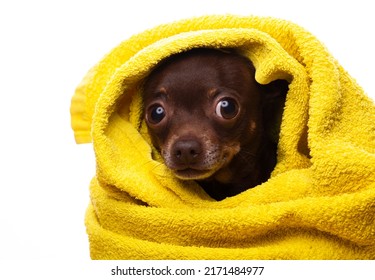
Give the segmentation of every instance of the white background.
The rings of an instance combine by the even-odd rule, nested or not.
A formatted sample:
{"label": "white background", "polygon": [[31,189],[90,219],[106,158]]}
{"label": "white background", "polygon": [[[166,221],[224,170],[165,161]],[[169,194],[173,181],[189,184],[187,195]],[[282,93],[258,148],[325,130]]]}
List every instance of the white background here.
{"label": "white background", "polygon": [[76,146],[70,126],[69,106],[75,88],[87,71],[109,51],[131,35],[160,24],[188,17],[207,14],[231,14],[273,16],[291,20],[309,30],[327,46],[330,51],[374,100],[375,98],[374,72],[375,58],[374,28],[375,24],[373,2],[361,0],[352,1],[244,0],[184,0],[86,1],[0,0],[0,261],[25,261],[30,260],[87,261],[89,257],[88,243],[83,222],[85,210],[89,200],[88,185],[95,171],[95,163],[91,144]]}

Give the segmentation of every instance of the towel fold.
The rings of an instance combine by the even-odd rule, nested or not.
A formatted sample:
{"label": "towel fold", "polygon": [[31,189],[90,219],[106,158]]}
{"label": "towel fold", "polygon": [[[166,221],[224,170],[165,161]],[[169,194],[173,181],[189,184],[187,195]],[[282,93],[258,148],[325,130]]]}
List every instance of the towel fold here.
{"label": "towel fold", "polygon": [[[92,142],[96,156],[97,172],[90,185],[91,201],[86,214],[86,225],[90,243],[90,250],[92,259],[375,259],[375,105],[356,82],[313,35],[297,25],[281,19],[227,15],[197,17],[159,26],[136,35],[121,43],[92,68],[77,88],[71,104],[71,120],[77,143]],[[171,55],[199,47],[230,48],[249,58],[256,68],[256,80],[263,85],[278,79],[286,79],[289,83],[279,136],[277,164],[269,180],[261,185],[219,202],[212,200],[196,183],[175,178],[152,146],[142,115],[142,82],[158,62]]]}

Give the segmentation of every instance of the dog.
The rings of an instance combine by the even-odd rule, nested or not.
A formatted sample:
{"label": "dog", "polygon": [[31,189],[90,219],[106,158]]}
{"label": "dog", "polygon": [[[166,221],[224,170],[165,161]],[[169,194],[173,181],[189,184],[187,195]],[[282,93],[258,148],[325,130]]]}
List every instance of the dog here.
{"label": "dog", "polygon": [[281,116],[288,85],[286,81],[278,80],[264,86],[255,81],[255,69],[250,60],[230,50],[200,48],[173,55],[158,64],[148,76],[143,86],[144,117],[152,143],[160,153],[167,167],[172,170],[176,177],[183,180],[196,180],[209,196],[218,201],[233,196],[267,181],[276,164],[277,139],[266,131],[272,129],[273,122]]}

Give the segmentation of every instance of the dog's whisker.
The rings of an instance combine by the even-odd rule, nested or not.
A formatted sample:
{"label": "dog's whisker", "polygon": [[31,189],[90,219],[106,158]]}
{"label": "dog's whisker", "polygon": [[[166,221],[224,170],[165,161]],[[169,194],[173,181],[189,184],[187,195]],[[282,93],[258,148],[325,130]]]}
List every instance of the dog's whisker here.
{"label": "dog's whisker", "polygon": [[139,168],[143,168],[147,166],[154,165],[150,168],[150,172],[151,170],[152,172],[158,169],[163,166],[163,163],[161,163],[157,161],[153,160],[148,160],[150,161],[147,161],[143,163],[138,166]]}

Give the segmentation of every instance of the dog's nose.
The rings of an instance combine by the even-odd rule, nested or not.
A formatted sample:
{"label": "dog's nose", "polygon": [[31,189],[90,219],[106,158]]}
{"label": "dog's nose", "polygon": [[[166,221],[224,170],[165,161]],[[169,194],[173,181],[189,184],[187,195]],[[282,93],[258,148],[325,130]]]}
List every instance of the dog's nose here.
{"label": "dog's nose", "polygon": [[174,144],[173,149],[173,153],[174,159],[178,162],[182,163],[187,164],[195,163],[202,152],[202,147],[200,143],[198,141],[194,140],[179,140]]}

